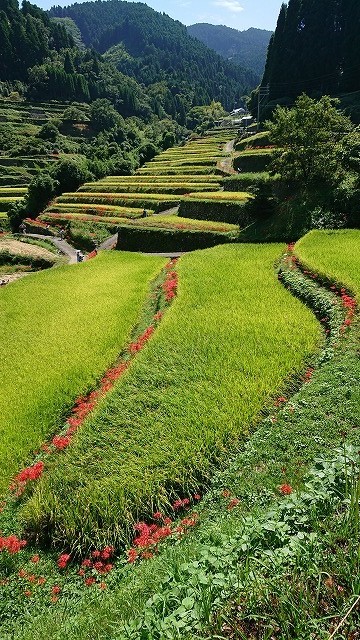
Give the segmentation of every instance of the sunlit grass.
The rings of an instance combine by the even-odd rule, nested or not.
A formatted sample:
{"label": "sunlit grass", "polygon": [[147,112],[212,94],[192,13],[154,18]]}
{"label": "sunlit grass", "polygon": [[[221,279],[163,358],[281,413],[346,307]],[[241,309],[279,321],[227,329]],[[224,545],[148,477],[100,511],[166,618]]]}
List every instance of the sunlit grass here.
{"label": "sunlit grass", "polygon": [[259,419],[261,410],[283,386],[285,378],[298,371],[308,354],[313,352],[320,339],[320,328],[311,313],[279,284],[273,266],[282,250],[282,245],[228,245],[186,255],[179,262],[179,294],[152,340],[137,358],[128,372],[78,433],[72,447],[54,461],[22,512],[27,528],[36,532],[50,531],[54,538],[77,548],[112,543],[119,545],[130,537],[134,520],[148,518],[156,509],[166,509],[174,496],[188,494],[208,482],[214,465],[224,459]]}
{"label": "sunlit grass", "polygon": [[314,272],[320,274],[340,283],[352,290],[360,301],[360,272],[359,268],[360,260],[360,230],[329,230],[323,231],[313,230],[296,243],[296,253],[305,265]]}
{"label": "sunlit grass", "polygon": [[37,274],[0,289],[0,321],[1,343],[0,359],[1,379],[0,402],[0,493],[4,490],[13,474],[26,464],[28,455],[59,427],[65,412],[70,409],[76,396],[89,389],[112,362],[128,338],[132,327],[136,321],[151,280],[163,264],[163,260],[131,254],[109,253],[102,254],[95,260],[72,266],[66,266]]}

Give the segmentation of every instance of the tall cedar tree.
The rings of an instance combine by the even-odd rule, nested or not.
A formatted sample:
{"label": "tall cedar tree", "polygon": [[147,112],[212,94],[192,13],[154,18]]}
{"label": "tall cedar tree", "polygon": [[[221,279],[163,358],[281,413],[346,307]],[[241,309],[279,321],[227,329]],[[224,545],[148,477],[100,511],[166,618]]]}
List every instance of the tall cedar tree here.
{"label": "tall cedar tree", "polygon": [[276,30],[269,47],[266,67],[262,83],[270,85],[270,101],[287,97],[292,100],[304,92],[314,96],[356,91],[360,89],[359,73],[360,69],[360,59],[358,43],[358,35],[360,23],[360,4],[358,0],[289,0],[288,4],[282,4]]}

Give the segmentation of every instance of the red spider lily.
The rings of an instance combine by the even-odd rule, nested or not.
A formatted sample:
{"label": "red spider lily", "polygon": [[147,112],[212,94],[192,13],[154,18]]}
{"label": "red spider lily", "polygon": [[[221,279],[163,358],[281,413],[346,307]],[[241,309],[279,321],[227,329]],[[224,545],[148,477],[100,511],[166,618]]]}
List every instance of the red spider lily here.
{"label": "red spider lily", "polygon": [[96,581],[97,580],[93,577],[89,577],[85,579],[85,585],[89,587],[93,585]]}
{"label": "red spider lily", "polygon": [[156,520],[161,520],[163,519],[163,515],[159,512],[156,512],[153,514],[153,518]]}
{"label": "red spider lily", "polygon": [[235,508],[240,502],[240,500],[236,498],[234,498],[228,503],[227,508],[229,510],[231,510]]}
{"label": "red spider lily", "polygon": [[46,582],[46,578],[44,576],[40,576],[38,579],[37,584],[40,585],[44,585]]}
{"label": "red spider lily", "polygon": [[168,271],[165,281],[162,288],[165,295],[166,302],[170,302],[175,296],[177,291],[178,281],[177,273],[174,271]]}
{"label": "red spider lily", "polygon": [[89,559],[85,559],[82,563],[81,565],[82,567],[91,568],[93,565],[92,561]]}
{"label": "red spider lily", "polygon": [[188,507],[190,504],[190,500],[187,498],[183,498],[185,499],[179,499],[174,502],[172,506],[175,511],[179,510],[180,509]]}
{"label": "red spider lily", "polygon": [[20,569],[18,573],[18,576],[23,579],[27,577],[27,573],[24,569]]}
{"label": "red spider lily", "polygon": [[129,353],[134,354],[141,350],[145,345],[148,340],[150,339],[156,329],[152,326],[149,326],[137,340],[137,341],[130,344],[128,348]]}
{"label": "red spider lily", "polygon": [[107,560],[111,558],[111,557],[114,553],[115,549],[111,546],[106,546],[101,552],[101,557],[103,560]]}
{"label": "red spider lily", "polygon": [[37,554],[31,557],[30,561],[35,564],[39,562],[40,558],[41,557]]}
{"label": "red spider lily", "polygon": [[133,549],[130,549],[126,551],[128,562],[131,564],[135,562],[137,560],[138,556],[139,555],[137,550]]}
{"label": "red spider lily", "polygon": [[61,587],[57,585],[54,585],[51,590],[52,595],[59,595],[61,592]]}
{"label": "red spider lily", "polygon": [[221,494],[222,496],[222,497],[226,498],[230,497],[231,493],[229,490],[225,489],[226,490],[223,490]]}
{"label": "red spider lily", "polygon": [[282,484],[279,488],[280,493],[283,495],[289,495],[293,492],[293,488],[288,484]]}
{"label": "red spider lily", "polygon": [[32,592],[29,590],[25,590],[24,593],[25,596],[30,597],[32,596]]}
{"label": "red spider lily", "polygon": [[36,480],[41,477],[44,469],[44,461],[39,461],[33,465],[23,469],[20,473],[16,475],[11,485],[10,486],[10,490],[16,493],[17,496],[22,494],[28,482]]}
{"label": "red spider lily", "polygon": [[7,537],[0,537],[0,551],[6,551],[10,554],[17,554],[26,546],[27,542],[26,540],[21,540],[15,535],[11,535]]}
{"label": "red spider lily", "polygon": [[161,320],[164,314],[162,314],[164,313],[160,311],[158,312],[154,315],[153,320],[156,322]]}
{"label": "red spider lily", "polygon": [[194,494],[193,498],[196,502],[197,501],[201,500],[201,495],[199,494]]}
{"label": "red spider lily", "polygon": [[57,563],[58,568],[60,569],[64,569],[66,568],[71,556],[69,555],[71,554],[63,554],[59,556]]}
{"label": "red spider lily", "polygon": [[72,439],[70,435],[66,435],[64,436],[54,436],[52,443],[55,447],[55,448],[59,450],[63,450],[69,446],[71,442]]}
{"label": "red spider lily", "polygon": [[284,396],[280,396],[275,402],[275,406],[278,407],[287,402],[287,400]]}

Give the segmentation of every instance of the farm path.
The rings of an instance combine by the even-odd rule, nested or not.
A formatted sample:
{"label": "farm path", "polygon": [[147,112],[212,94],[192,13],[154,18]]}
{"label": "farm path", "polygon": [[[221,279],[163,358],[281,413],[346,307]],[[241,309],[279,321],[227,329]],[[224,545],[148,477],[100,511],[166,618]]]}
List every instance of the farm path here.
{"label": "farm path", "polygon": [[158,213],[154,213],[151,217],[165,216],[173,215],[177,215],[179,208],[179,206],[175,206],[177,207],[173,207],[164,211],[162,211]]}
{"label": "farm path", "polygon": [[234,150],[235,140],[234,138],[233,140],[232,140],[225,144],[224,148],[224,152],[229,153],[229,157],[226,157],[218,162],[218,168],[225,173],[232,175],[232,174],[236,173],[232,165],[232,154]]}
{"label": "farm path", "polygon": [[118,234],[116,232],[116,234],[108,238],[104,241],[98,246],[98,250],[111,250],[115,248],[117,243],[118,238]]}
{"label": "farm path", "polygon": [[57,248],[64,254],[69,258],[69,264],[73,264],[77,262],[77,255],[76,251],[69,243],[64,240],[46,235],[36,234],[24,234],[28,237],[31,237],[52,242],[56,248]]}

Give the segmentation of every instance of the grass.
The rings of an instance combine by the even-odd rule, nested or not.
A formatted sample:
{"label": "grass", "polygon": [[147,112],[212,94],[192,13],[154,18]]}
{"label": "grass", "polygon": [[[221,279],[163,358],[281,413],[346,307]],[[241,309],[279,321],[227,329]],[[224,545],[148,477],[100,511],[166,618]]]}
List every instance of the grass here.
{"label": "grass", "polygon": [[249,193],[245,192],[232,192],[221,191],[217,192],[211,192],[193,193],[189,193],[189,198],[196,200],[224,201],[228,201],[235,202],[240,201],[242,202],[247,200],[252,197]]}
{"label": "grass", "polygon": [[[161,175],[157,176],[135,175],[133,176],[109,176],[102,179],[99,183],[105,185],[109,183],[116,184],[119,182],[130,184],[138,182],[139,180],[144,183],[153,184],[167,183],[170,177]],[[206,174],[194,175],[193,174],[185,175],[178,174],[170,178],[172,183],[183,182],[206,182],[211,182],[220,183],[220,177],[215,175]]]}
{"label": "grass", "polygon": [[1,197],[0,195],[0,212],[4,213],[8,211],[8,210],[12,204],[21,200],[23,198],[19,197]]}
{"label": "grass", "polygon": [[75,398],[90,387],[114,359],[128,338],[132,327],[136,320],[150,281],[164,261],[131,254],[116,254],[100,254],[98,259],[75,266],[66,266],[47,272],[36,274],[0,290],[2,348],[1,353],[1,366],[2,378],[0,400],[0,493],[4,491],[14,473],[23,467],[29,454],[58,429],[65,414],[71,407]]}
{"label": "grass", "polygon": [[106,225],[110,225],[113,227],[126,220],[123,216],[119,217],[103,214],[99,215],[95,213],[88,214],[85,212],[58,213],[52,212],[48,212],[38,216],[37,220],[51,224],[55,224],[73,222],[89,223]]}
{"label": "grass", "polygon": [[[204,640],[216,637],[241,639],[277,637],[280,628],[282,640],[308,640],[310,633],[320,640],[328,640],[335,626],[349,610],[359,592],[359,530],[356,526],[356,510],[350,511],[356,503],[350,486],[345,495],[339,494],[339,485],[329,494],[327,487],[344,467],[334,449],[342,444],[344,436],[359,449],[359,430],[353,427],[359,423],[358,379],[360,374],[359,349],[359,322],[342,342],[333,356],[315,371],[310,381],[291,397],[291,402],[265,419],[223,471],[213,476],[211,490],[198,507],[200,518],[197,530],[174,544],[165,545],[154,558],[136,565],[119,566],[109,581],[108,590],[89,589],[80,595],[76,581],[65,583],[63,596],[56,607],[35,601],[23,603],[24,617],[11,621],[11,631],[2,633],[4,640],[40,640],[50,637],[54,640],[130,640],[163,640],[166,629],[170,640],[180,637],[188,640],[200,637]],[[296,252],[306,252],[318,270],[316,255],[319,250],[331,267],[331,256],[328,232],[321,232],[315,246],[312,233],[303,239]],[[346,275],[342,263],[338,262],[338,279],[359,290],[359,255],[353,252]],[[337,637],[355,638],[360,625],[359,614],[355,608]],[[300,491],[284,501],[277,488],[286,481]],[[241,500],[238,507],[230,511],[222,494],[224,489]],[[323,461],[318,461],[303,494],[301,490],[308,468],[319,455]],[[248,540],[242,540],[246,517],[249,528],[249,540],[257,546],[248,550]],[[311,297],[315,301],[317,285],[311,282]],[[287,527],[290,523],[292,537],[289,550]],[[292,503],[296,511],[295,523],[291,513]],[[185,628],[177,625],[182,620],[186,621]],[[181,604],[187,597],[185,612]],[[27,571],[34,572],[30,562]],[[330,238],[332,249],[337,246]],[[324,299],[321,289],[317,293]]]}
{"label": "grass", "polygon": [[27,188],[25,187],[7,187],[3,186],[5,187],[0,187],[0,200],[4,197],[18,196],[21,197],[27,192]]}
{"label": "grass", "polygon": [[239,226],[231,224],[185,218],[175,215],[162,215],[160,216],[156,216],[145,218],[131,222],[128,224],[137,226],[176,229],[205,230],[222,232],[239,231]]}
{"label": "grass", "polygon": [[178,296],[156,334],[109,396],[78,433],[73,446],[54,462],[23,509],[22,516],[28,530],[39,533],[50,532],[54,539],[76,549],[111,543],[118,546],[130,539],[134,520],[151,517],[154,510],[169,508],[169,503],[178,495],[186,495],[209,483],[213,467],[239,446],[239,440],[248,438],[249,431],[259,420],[261,411],[284,386],[284,380],[299,370],[307,357],[319,344],[320,330],[312,315],[279,284],[273,270],[273,264],[281,252],[282,246],[228,246],[185,255],[178,265],[180,283]]}
{"label": "grass", "polygon": [[309,268],[320,275],[325,276],[335,281],[352,290],[356,295],[360,304],[360,277],[359,262],[360,230],[351,230],[321,231],[313,230],[296,243],[296,253],[304,264]]}
{"label": "grass", "polygon": [[157,167],[149,165],[149,166],[142,168],[138,170],[138,175],[154,175],[158,176],[165,175],[189,175],[187,174],[195,175],[204,174],[202,175],[212,174],[216,174],[217,170],[215,166],[203,166],[195,165],[191,167],[181,166],[176,166],[176,167],[167,165],[164,167]]}
{"label": "grass", "polygon": [[[45,213],[81,213],[90,215],[92,214],[100,216],[105,215],[116,217],[135,218],[140,217],[143,213],[143,209],[130,207],[121,207],[114,205],[106,205],[94,203],[90,205],[89,204],[80,202],[75,204],[67,203],[62,203],[56,202],[46,209]],[[150,209],[148,213],[153,213]]]}
{"label": "grass", "polygon": [[[137,183],[120,182],[116,183],[98,183],[94,185],[90,184],[85,185],[79,189],[79,192],[84,193],[92,192],[95,189],[99,189],[103,192],[117,192],[142,193],[146,194],[150,192],[154,189],[154,185],[151,185],[151,182],[142,182],[139,178]],[[191,191],[213,191],[218,189],[219,187],[218,183],[210,184],[203,182],[198,183],[194,182],[174,182],[170,180],[165,184],[156,183],[156,193],[165,194],[177,194],[182,195],[190,192]]]}
{"label": "grass", "polygon": [[171,201],[177,202],[179,198],[170,196],[166,194],[148,193],[145,198],[143,194],[134,193],[102,192],[96,192],[87,193],[77,192],[73,193],[66,193],[58,198],[59,201],[65,203],[84,199],[110,200],[136,200],[143,201],[144,199],[148,200]]}

